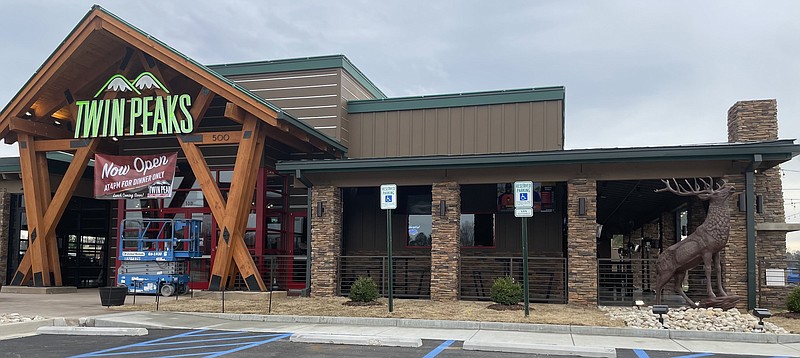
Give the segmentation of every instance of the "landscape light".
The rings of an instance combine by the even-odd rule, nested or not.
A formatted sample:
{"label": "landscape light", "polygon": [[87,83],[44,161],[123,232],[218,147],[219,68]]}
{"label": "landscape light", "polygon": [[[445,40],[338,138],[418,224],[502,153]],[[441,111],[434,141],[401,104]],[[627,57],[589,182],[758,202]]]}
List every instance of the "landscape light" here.
{"label": "landscape light", "polygon": [[767,309],[763,308],[754,308],[751,314],[759,319],[758,326],[755,330],[760,330],[761,332],[765,332],[764,327],[763,319],[768,318],[772,316],[771,312]]}
{"label": "landscape light", "polygon": [[636,307],[640,310],[643,305],[644,305],[644,301],[642,300],[637,300],[634,302]]}
{"label": "landscape light", "polygon": [[658,314],[659,316],[658,320],[662,324],[662,328],[664,323],[663,315],[668,313],[669,309],[670,308],[666,305],[654,305],[653,304],[652,309],[653,314]]}

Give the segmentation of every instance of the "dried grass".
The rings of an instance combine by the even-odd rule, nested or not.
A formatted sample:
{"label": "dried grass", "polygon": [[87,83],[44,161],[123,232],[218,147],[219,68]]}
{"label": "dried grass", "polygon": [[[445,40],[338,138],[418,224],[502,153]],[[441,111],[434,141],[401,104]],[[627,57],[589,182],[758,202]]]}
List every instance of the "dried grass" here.
{"label": "dried grass", "polygon": [[[350,300],[344,297],[325,298],[321,297],[312,298],[291,297],[287,298],[275,298],[272,302],[271,315],[327,316],[403,318],[422,319],[506,322],[618,327],[623,326],[623,322],[613,321],[598,308],[589,306],[552,304],[530,304],[530,317],[525,318],[522,310],[499,311],[487,308],[493,302],[458,301],[454,302],[442,302],[412,299],[394,299],[394,313],[388,313],[387,299],[380,299],[381,305],[353,307],[342,304]],[[160,301],[159,310],[189,312],[221,312],[222,304],[221,299],[209,298],[195,298],[181,297],[177,299],[164,299]],[[262,300],[225,300],[225,313],[268,314],[269,302],[266,298]],[[156,306],[151,297],[141,297],[136,305],[117,306],[117,310],[135,310],[154,311]]]}

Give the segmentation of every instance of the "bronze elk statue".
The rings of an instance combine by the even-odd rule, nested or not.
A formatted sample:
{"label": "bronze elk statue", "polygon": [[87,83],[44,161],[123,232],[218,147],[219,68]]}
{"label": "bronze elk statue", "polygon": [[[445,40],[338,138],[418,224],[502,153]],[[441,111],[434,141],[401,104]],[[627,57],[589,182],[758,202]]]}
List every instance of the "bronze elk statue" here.
{"label": "bronze elk statue", "polygon": [[686,238],[667,248],[659,256],[656,262],[657,283],[656,288],[656,303],[661,304],[661,291],[670,280],[674,278],[674,288],[692,308],[697,306],[682,290],[682,284],[687,271],[702,263],[705,271],[707,295],[711,300],[717,298],[712,288],[712,267],[716,269],[717,276],[716,280],[719,296],[727,296],[722,284],[722,276],[720,258],[720,251],[725,248],[728,240],[730,227],[730,219],[728,199],[734,192],[734,185],[723,180],[716,182],[711,178],[705,179],[684,180],[682,185],[675,178],[671,180],[661,179],[666,186],[655,192],[669,192],[681,196],[695,196],[702,200],[709,201],[708,211],[704,222]]}

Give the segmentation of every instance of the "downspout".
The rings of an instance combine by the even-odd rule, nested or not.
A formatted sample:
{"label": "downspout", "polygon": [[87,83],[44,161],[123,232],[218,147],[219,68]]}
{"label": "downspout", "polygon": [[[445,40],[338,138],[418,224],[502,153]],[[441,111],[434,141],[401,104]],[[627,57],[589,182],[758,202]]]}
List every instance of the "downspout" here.
{"label": "downspout", "polygon": [[755,218],[755,200],[754,179],[755,170],[762,164],[762,156],[759,154],[755,154],[745,173],[746,230],[747,240],[747,308],[751,309],[756,307],[756,270],[755,266],[756,260],[756,241]]}
{"label": "downspout", "polygon": [[307,187],[307,207],[306,228],[307,232],[306,265],[306,269],[305,288],[301,294],[304,297],[310,297],[311,281],[311,259],[312,237],[311,233],[312,227],[311,223],[312,219],[312,191],[313,183],[306,177],[302,173],[298,168],[295,173],[295,178],[296,178]]}

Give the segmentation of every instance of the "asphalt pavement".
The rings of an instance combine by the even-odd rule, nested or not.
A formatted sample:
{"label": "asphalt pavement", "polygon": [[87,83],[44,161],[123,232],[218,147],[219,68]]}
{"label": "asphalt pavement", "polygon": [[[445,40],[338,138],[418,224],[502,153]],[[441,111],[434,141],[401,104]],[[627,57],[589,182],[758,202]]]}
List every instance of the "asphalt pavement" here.
{"label": "asphalt pavement", "polygon": [[[41,315],[52,319],[36,322],[8,324],[0,326],[0,352],[10,352],[6,346],[20,340],[44,339],[44,335],[34,336],[39,326],[85,325],[102,332],[102,327],[147,328],[150,334],[137,337],[104,337],[109,340],[133,339],[139,342],[155,339],[166,330],[199,331],[249,332],[262,337],[256,339],[276,339],[270,345],[295,345],[299,347],[332,347],[323,349],[323,353],[333,353],[333,349],[350,349],[336,344],[358,341],[367,346],[351,346],[354,356],[369,356],[377,343],[383,345],[380,356],[392,357],[389,352],[395,349],[414,349],[413,353],[399,356],[417,356],[420,348],[452,341],[449,346],[442,349],[437,355],[446,356],[456,352],[503,352],[518,354],[545,354],[569,356],[573,355],[607,357],[695,357],[729,355],[775,357],[800,357],[800,335],[778,335],[762,333],[733,333],[705,332],[505,323],[398,319],[256,315],[243,314],[110,311],[100,306],[97,290],[79,290],[78,294],[46,295],[14,294],[0,293],[0,314],[14,312],[26,315]],[[303,337],[311,337],[328,343],[300,343]],[[400,344],[412,344],[416,339],[422,343],[417,347],[385,347]],[[34,345],[45,351],[27,352],[36,356],[47,351],[46,345]],[[61,339],[59,335],[47,335],[46,342]],[[249,349],[237,351],[236,356],[248,356]],[[79,338],[91,340],[91,336]]]}

